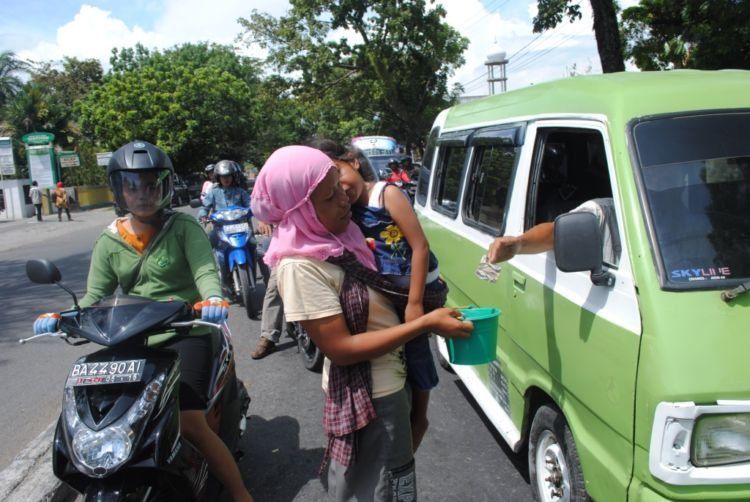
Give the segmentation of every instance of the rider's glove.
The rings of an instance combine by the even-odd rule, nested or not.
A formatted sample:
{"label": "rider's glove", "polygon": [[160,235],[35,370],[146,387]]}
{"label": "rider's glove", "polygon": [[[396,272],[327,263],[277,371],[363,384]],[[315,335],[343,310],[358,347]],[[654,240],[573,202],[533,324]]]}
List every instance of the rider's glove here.
{"label": "rider's glove", "polygon": [[34,335],[38,335],[50,332],[56,332],[58,328],[61,317],[59,313],[46,313],[40,315],[35,321],[33,325],[33,329]]}
{"label": "rider's glove", "polygon": [[220,323],[227,319],[229,304],[228,302],[219,297],[212,297],[197,303],[194,305],[194,309],[201,314],[201,320],[213,323]]}

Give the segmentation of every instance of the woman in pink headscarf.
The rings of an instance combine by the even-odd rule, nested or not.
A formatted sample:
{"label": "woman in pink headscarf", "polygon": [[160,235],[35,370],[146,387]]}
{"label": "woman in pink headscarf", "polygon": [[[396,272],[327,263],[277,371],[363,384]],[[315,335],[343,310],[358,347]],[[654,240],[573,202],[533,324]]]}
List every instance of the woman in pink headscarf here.
{"label": "woman in pink headscarf", "polygon": [[441,308],[413,321],[401,324],[392,303],[406,300],[408,291],[391,284],[376,272],[374,258],[358,227],[352,222],[349,201],[339,182],[339,174],[333,162],[319,150],[302,146],[288,146],[278,150],[269,157],[255,183],[251,204],[254,215],[262,221],[274,224],[274,237],[264,259],[269,266],[276,267],[279,287],[288,321],[299,321],[326,357],[323,373],[323,388],[326,394],[323,423],[329,438],[324,461],[329,461],[328,486],[332,501],[416,499],[416,488],[410,424],[410,402],[403,356],[403,344],[424,331],[435,331],[444,336],[468,337],[473,325],[459,319],[459,313],[452,309]]}

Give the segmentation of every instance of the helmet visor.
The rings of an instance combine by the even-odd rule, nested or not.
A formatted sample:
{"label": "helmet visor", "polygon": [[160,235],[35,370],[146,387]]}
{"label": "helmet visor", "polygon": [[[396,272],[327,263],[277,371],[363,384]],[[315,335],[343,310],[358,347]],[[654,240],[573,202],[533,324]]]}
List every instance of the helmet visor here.
{"label": "helmet visor", "polygon": [[170,169],[150,169],[146,170],[131,171],[123,170],[112,173],[111,178],[112,185],[117,204],[123,209],[133,213],[147,215],[152,214],[169,205],[172,193],[172,182]]}

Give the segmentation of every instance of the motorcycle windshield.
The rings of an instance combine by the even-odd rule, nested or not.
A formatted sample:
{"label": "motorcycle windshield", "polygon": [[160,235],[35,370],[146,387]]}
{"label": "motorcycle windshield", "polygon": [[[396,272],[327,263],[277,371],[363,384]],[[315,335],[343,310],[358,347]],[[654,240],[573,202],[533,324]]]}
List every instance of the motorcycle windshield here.
{"label": "motorcycle windshield", "polygon": [[168,329],[168,324],[176,321],[189,319],[191,309],[187,303],[180,301],[160,302],[141,297],[119,294],[104,299],[90,307],[82,309],[79,321],[72,319],[64,321],[62,327],[64,331],[76,335],[103,346],[114,346],[129,340],[136,342],[138,338],[143,338]]}
{"label": "motorcycle windshield", "polygon": [[221,224],[249,218],[251,216],[249,208],[238,206],[228,206],[228,207],[216,210],[211,215],[212,220]]}

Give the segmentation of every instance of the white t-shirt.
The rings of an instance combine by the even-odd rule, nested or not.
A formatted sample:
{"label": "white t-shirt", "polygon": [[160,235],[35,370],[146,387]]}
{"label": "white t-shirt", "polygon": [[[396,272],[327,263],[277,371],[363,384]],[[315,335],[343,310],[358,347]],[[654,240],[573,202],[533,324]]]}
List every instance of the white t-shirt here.
{"label": "white t-shirt", "polygon": [[[343,314],[339,296],[345,275],[343,269],[327,262],[305,257],[288,257],[281,260],[277,268],[278,289],[282,298],[286,320],[290,322],[318,319]],[[380,398],[396,392],[404,388],[406,369],[402,346],[395,350],[377,358],[371,360],[372,388],[372,398]],[[398,325],[400,321],[392,305],[382,294],[368,287],[369,299],[369,310],[367,331],[375,331]],[[323,370],[323,390],[327,390],[330,361],[326,357]]]}
{"label": "white t-shirt", "polygon": [[619,264],[620,250],[619,237],[617,231],[617,225],[614,206],[614,202],[612,198],[597,198],[585,202],[569,212],[588,212],[594,214],[598,221],[602,239],[603,261],[608,264],[615,265]]}

